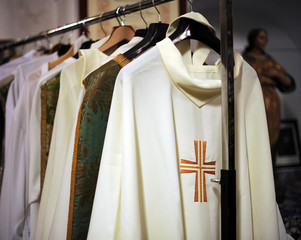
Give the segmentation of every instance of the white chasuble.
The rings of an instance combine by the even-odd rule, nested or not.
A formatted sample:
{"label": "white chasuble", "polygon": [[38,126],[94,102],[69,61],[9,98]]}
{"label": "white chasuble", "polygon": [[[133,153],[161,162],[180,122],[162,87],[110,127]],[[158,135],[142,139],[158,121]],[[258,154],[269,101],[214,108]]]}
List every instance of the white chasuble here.
{"label": "white chasuble", "polygon": [[[221,65],[219,59],[214,66],[202,65],[209,51],[205,45],[199,44],[191,59],[190,47],[187,41],[181,42],[176,47],[168,37],[150,50],[130,63],[121,70],[116,81],[102,156],[89,231],[88,239],[163,239],[220,239],[220,186],[209,181],[214,177],[219,178],[222,166],[221,125]],[[265,112],[260,83],[255,72],[239,55],[235,53],[235,128],[237,180],[237,239],[286,239],[285,229],[275,199],[273,176]]]}
{"label": "white chasuble", "polygon": [[[59,240],[60,239],[66,239],[68,218],[71,182],[72,162],[74,149],[75,139],[75,134],[77,123],[77,119],[82,102],[85,95],[86,89],[82,83],[81,88],[79,92],[76,110],[75,113],[76,119],[72,122],[73,126],[70,139],[69,144],[66,150],[66,158],[64,161],[64,166],[60,189],[57,189],[57,201],[51,227],[49,234],[49,239]],[[109,56],[108,56],[100,62],[96,62],[93,58],[92,52],[99,55],[105,55],[95,48],[88,50],[82,51],[86,54],[84,56],[87,62],[89,61],[90,71],[88,71],[82,76],[82,80],[90,73],[97,68],[106,63],[112,59],[120,53],[122,53],[137,44],[143,38],[139,37],[135,37],[126,44],[123,45],[116,50]],[[92,69],[91,66],[95,66]],[[48,215],[45,216],[48,218]],[[86,53],[90,53],[89,55]]]}

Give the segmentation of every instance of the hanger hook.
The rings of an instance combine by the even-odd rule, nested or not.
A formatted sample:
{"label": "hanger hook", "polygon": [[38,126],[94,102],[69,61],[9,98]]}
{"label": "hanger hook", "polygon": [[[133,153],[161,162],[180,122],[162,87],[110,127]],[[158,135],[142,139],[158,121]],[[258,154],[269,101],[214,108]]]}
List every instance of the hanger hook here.
{"label": "hanger hook", "polygon": [[68,38],[68,44],[71,44],[71,40],[73,36],[73,33],[75,32],[71,31],[70,32]]}
{"label": "hanger hook", "polygon": [[[120,11],[121,9],[120,5],[116,10],[117,17],[115,18],[119,19],[118,22],[120,26],[124,26],[125,24],[124,25],[125,21],[125,17],[124,15],[122,19],[121,15],[122,15]],[[122,11],[125,11],[125,7],[123,7]]]}
{"label": "hanger hook", "polygon": [[115,17],[119,25],[120,27],[121,25],[121,24],[119,20],[119,11],[121,7],[117,7],[115,13]]}
{"label": "hanger hook", "polygon": [[25,44],[23,44],[21,52],[22,56],[24,54]]}
{"label": "hanger hook", "polygon": [[89,32],[85,22],[83,22],[83,28],[82,26],[83,30],[81,34],[82,35],[86,35],[88,38],[88,34]]}
{"label": "hanger hook", "polygon": [[59,43],[62,43],[63,37],[64,39],[64,35],[63,33],[59,39]]}
{"label": "hanger hook", "polygon": [[142,19],[146,26],[147,29],[148,27],[147,23],[142,14],[141,6],[142,0],[141,0],[139,4],[140,11],[140,15]]}
{"label": "hanger hook", "polygon": [[[121,25],[124,26],[125,25],[125,21],[126,17],[125,14],[123,14],[120,12],[119,11],[119,16],[121,21]],[[125,5],[122,9],[122,12],[126,11],[125,10]],[[123,15],[123,19],[122,16],[122,14]]]}
{"label": "hanger hook", "polygon": [[[107,35],[107,34],[104,28],[103,29],[102,20],[100,23],[100,27],[103,32],[106,37]],[[102,18],[103,14],[103,13],[104,12],[100,13],[99,17]]]}
{"label": "hanger hook", "polygon": [[52,48],[52,44],[50,40],[48,38],[48,34],[47,34],[45,35],[44,36],[44,37],[47,43],[47,47],[48,49]]}
{"label": "hanger hook", "polygon": [[156,10],[159,16],[159,23],[161,23],[161,16],[159,11],[155,5],[154,0],[152,0],[153,6]]}
{"label": "hanger hook", "polygon": [[187,0],[190,6],[190,11],[192,12],[193,11],[192,4],[190,0]]}

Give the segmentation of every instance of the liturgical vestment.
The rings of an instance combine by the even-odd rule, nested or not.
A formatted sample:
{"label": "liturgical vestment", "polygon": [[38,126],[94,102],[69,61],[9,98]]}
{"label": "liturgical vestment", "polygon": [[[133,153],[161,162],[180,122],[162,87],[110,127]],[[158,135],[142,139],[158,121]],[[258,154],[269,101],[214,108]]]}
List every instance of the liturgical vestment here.
{"label": "liturgical vestment", "polygon": [[0,200],[0,239],[8,239],[17,238],[21,236],[25,239],[28,239],[29,226],[28,193],[29,184],[28,183],[29,173],[29,153],[28,148],[29,124],[32,99],[35,84],[47,69],[41,66],[58,58],[56,52],[54,54],[30,61],[22,64],[17,67],[14,81],[11,84],[8,93],[6,104],[5,127],[5,157],[3,179]]}
{"label": "liturgical vestment", "polygon": [[[73,162],[73,158],[75,147],[75,132],[77,125],[77,119],[80,107],[82,102],[85,95],[86,89],[84,85],[82,84],[79,94],[76,110],[76,120],[72,121],[74,122],[67,152],[66,159],[64,159],[65,167],[63,176],[62,181],[58,195],[55,211],[49,235],[49,239],[59,240],[60,239],[66,239],[67,235],[67,227],[70,214],[69,205],[70,196],[72,196],[73,192],[71,188],[71,180],[78,176],[78,174],[73,174],[72,169],[76,164],[74,166]],[[123,45],[113,52],[108,58],[103,61],[103,64],[108,63],[109,59],[112,59],[116,54],[121,53],[132,47],[143,38],[139,37],[134,37],[131,41]],[[97,79],[103,76],[96,76],[95,74],[93,81]],[[84,219],[81,223],[88,224]],[[98,69],[101,64],[100,63],[98,67],[95,71]],[[72,220],[72,216],[70,219]],[[48,166],[47,169],[48,172]]]}
{"label": "liturgical vestment", "polygon": [[[174,239],[220,239],[220,185],[210,182],[211,178],[220,177],[220,170],[223,166],[221,152],[221,65],[219,60],[213,65],[203,65],[206,46],[201,44],[194,52],[194,59],[190,58],[190,46],[185,49],[185,41],[175,46],[170,39],[166,38],[155,47],[130,63],[121,70],[116,80],[97,184],[89,230],[88,239]],[[286,239],[285,229],[276,202],[265,112],[260,83],[254,70],[245,62],[241,56],[235,53],[235,114],[237,185],[237,239]]]}

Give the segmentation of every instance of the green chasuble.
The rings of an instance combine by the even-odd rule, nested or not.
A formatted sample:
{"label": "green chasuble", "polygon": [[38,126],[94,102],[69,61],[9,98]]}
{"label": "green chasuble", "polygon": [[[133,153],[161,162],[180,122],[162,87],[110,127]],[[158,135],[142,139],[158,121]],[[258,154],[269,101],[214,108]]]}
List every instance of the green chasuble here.
{"label": "green chasuble", "polygon": [[60,73],[59,73],[44,84],[40,87],[41,89],[41,173],[40,182],[41,194],[42,192],[43,186],[46,170],[49,152],[52,134],[53,127],[56,108],[58,100],[60,84]]}
{"label": "green chasuble", "polygon": [[116,78],[121,68],[130,62],[127,58],[120,54],[113,59],[90,74],[84,79],[83,83],[86,89],[85,95],[78,116],[75,138],[75,142],[72,165],[71,183],[69,209],[67,239],[70,240],[86,239],[87,237],[92,209],[97,180],[99,167],[102,153],[103,146],[114,87]]}

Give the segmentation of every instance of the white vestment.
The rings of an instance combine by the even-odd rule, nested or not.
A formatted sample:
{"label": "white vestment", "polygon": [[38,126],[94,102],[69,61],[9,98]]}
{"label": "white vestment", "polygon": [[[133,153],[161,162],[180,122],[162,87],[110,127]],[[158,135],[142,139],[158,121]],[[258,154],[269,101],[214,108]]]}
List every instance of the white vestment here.
{"label": "white vestment", "polygon": [[1,79],[7,76],[15,71],[18,66],[24,63],[28,62],[33,58],[39,55],[39,52],[35,50],[31,50],[22,56],[15,59],[0,66],[0,79]]}
{"label": "white vestment", "polygon": [[[16,68],[16,71],[14,80],[11,84],[8,93],[6,103],[5,129],[5,132],[6,140],[9,136],[9,132],[11,128],[13,115],[14,111],[16,105],[24,82],[28,75],[39,68],[45,63],[47,63],[53,61],[58,58],[57,53],[48,56],[44,56],[40,58],[26,62],[20,65]],[[7,146],[5,148],[5,152],[8,151]]]}
{"label": "white vestment", "polygon": [[[188,43],[184,41],[175,46],[168,37],[155,47],[125,66],[120,72],[116,81],[99,173],[89,230],[88,239],[158,239],[220,239],[220,186],[209,181],[214,177],[219,178],[222,166],[221,123],[221,65],[218,60],[214,66],[203,65],[206,50],[206,46],[200,44],[200,48],[195,50],[193,60],[190,56],[190,47],[185,47]],[[237,239],[286,239],[285,229],[276,204],[271,159],[265,112],[260,84],[255,71],[235,52],[235,142],[237,190]]]}
{"label": "white vestment", "polygon": [[[77,118],[73,123],[73,128],[68,150],[67,156],[65,162],[65,168],[61,187],[55,211],[54,219],[52,225],[50,235],[49,234],[50,239],[58,240],[59,239],[66,239],[68,219],[69,204],[70,196],[70,190],[72,165],[74,146],[75,134],[77,122]],[[116,50],[100,64],[98,64],[98,68],[112,59],[119,54],[122,53],[136,45],[136,44],[143,39],[140,37],[134,37],[131,41],[121,46]],[[77,106],[76,117],[78,116],[79,110],[82,102],[85,95],[86,90],[83,84],[82,84],[78,99]],[[99,51],[97,48],[92,51]]]}
{"label": "white vestment", "polygon": [[[5,156],[3,180],[0,198],[0,239],[17,239],[21,237],[28,240],[29,234],[29,217],[28,190],[29,150],[29,125],[32,97],[35,87],[35,85],[41,76],[47,69],[47,63],[56,59],[57,53],[22,64],[17,67],[15,78],[9,89],[6,105],[5,134]],[[42,66],[46,63],[46,69]]]}

